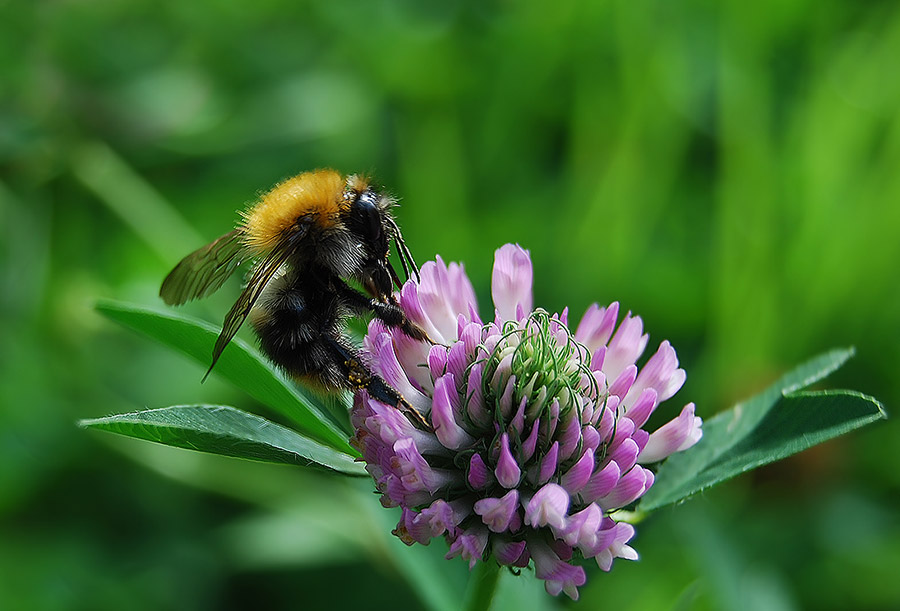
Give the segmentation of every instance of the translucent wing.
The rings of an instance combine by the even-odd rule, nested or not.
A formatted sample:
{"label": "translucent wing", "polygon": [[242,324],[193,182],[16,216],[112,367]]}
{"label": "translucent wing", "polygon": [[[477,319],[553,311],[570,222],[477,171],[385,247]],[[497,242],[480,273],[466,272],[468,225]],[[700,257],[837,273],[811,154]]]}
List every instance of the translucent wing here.
{"label": "translucent wing", "polygon": [[168,305],[179,305],[191,300],[205,297],[219,288],[245,260],[247,254],[242,237],[243,233],[241,229],[236,229],[193,252],[180,261],[164,280],[160,289],[160,296]]}
{"label": "translucent wing", "polygon": [[[246,286],[226,316],[219,336],[214,347],[212,362],[203,379],[205,380],[214,367],[222,352],[235,335],[249,314],[254,304],[261,294],[264,288],[290,256],[292,249],[288,243],[284,243],[274,250],[255,267]],[[294,239],[299,238],[296,233]]]}

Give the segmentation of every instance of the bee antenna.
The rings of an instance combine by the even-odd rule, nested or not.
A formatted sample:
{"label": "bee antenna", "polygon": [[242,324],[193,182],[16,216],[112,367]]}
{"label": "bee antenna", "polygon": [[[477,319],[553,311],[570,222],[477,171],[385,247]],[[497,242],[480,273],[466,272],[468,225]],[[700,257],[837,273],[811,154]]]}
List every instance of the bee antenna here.
{"label": "bee antenna", "polygon": [[399,245],[399,241],[395,241],[395,249],[402,266],[406,278],[408,279],[410,273],[408,265],[403,253]]}
{"label": "bee antenna", "polygon": [[415,276],[417,282],[421,281],[418,267],[409,249],[406,245],[402,238],[398,237],[397,242],[401,246],[404,253]]}
{"label": "bee antenna", "polygon": [[419,270],[415,262],[409,249],[406,245],[399,228],[394,219],[390,217],[389,221],[394,235],[396,249],[407,279],[410,279],[410,267],[417,282],[420,282]]}

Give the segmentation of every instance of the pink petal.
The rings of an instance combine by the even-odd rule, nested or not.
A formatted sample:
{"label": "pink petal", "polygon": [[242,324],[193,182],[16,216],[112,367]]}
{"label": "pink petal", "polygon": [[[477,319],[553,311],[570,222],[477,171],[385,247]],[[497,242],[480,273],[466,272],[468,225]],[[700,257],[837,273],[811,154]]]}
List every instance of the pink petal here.
{"label": "pink petal", "polygon": [[527,503],[524,523],[535,528],[548,525],[558,529],[564,528],[566,514],[569,507],[570,498],[565,489],[556,484],[548,483],[541,488]]}
{"label": "pink petal", "polygon": [[638,454],[645,448],[649,440],[650,434],[646,431],[642,429],[637,429],[633,434],[631,438],[637,446],[639,451]]}
{"label": "pink petal", "polygon": [[[590,366],[593,371],[602,371],[602,367],[604,363],[606,354],[608,349],[605,344],[594,351],[591,357],[591,361]],[[601,386],[601,390],[604,388]]]}
{"label": "pink petal", "polygon": [[554,441],[550,448],[541,460],[537,484],[542,484],[548,481],[556,471],[558,465],[559,443],[558,441]]}
{"label": "pink petal", "polygon": [[493,554],[500,564],[521,567],[527,566],[530,556],[527,551],[526,546],[526,541],[512,541],[502,537],[492,537],[492,548]]}
{"label": "pink petal", "polygon": [[[436,341],[442,341],[443,337],[427,315],[419,297],[419,285],[412,281],[407,281],[401,289],[399,302],[402,310],[411,321],[415,323],[427,332],[430,337]],[[426,266],[431,262],[427,262]]]}
{"label": "pink petal", "polygon": [[487,486],[491,476],[480,454],[476,453],[470,458],[469,469],[467,475],[467,481],[472,488],[477,490],[482,489]]}
{"label": "pink petal", "polygon": [[522,443],[522,461],[526,462],[531,459],[535,451],[539,432],[540,419],[536,419],[533,424],[531,432],[526,440]]}
{"label": "pink petal", "polygon": [[518,408],[510,424],[510,432],[515,431],[517,437],[521,438],[521,436],[524,430],[525,422],[525,408],[528,402],[528,396],[523,396]]}
{"label": "pink petal", "polygon": [[585,451],[589,450],[593,452],[599,448],[601,441],[600,434],[595,427],[587,425],[582,428],[582,446]]}
{"label": "pink petal", "polygon": [[398,410],[373,399],[364,391],[359,391],[354,398],[354,407],[351,413],[354,425],[358,432],[366,431],[388,446],[392,446],[398,439],[411,438],[420,452],[432,455],[438,455],[445,454],[439,448],[441,447],[434,436],[413,426],[409,419]]}
{"label": "pink petal", "polygon": [[619,417],[616,422],[614,435],[609,444],[608,451],[613,453],[622,443],[631,438],[635,430],[634,424],[628,417]]}
{"label": "pink petal", "polygon": [[393,533],[406,543],[411,544],[407,537],[424,545],[428,544],[431,538],[439,536],[447,532],[453,533],[460,520],[460,516],[456,515],[451,505],[444,500],[438,499],[419,513],[404,507],[398,529]]}
{"label": "pink petal", "polygon": [[607,549],[599,553],[596,558],[599,567],[605,571],[610,571],[614,558],[618,557],[630,560],[638,560],[638,553],[632,548],[625,544],[633,538],[635,532],[633,526],[623,522],[615,523],[614,529],[615,535],[613,541]]}
{"label": "pink petal", "polygon": [[526,313],[531,311],[533,301],[532,294],[533,272],[528,251],[517,245],[507,244],[496,251],[491,286],[493,300],[497,314],[498,320],[517,320],[517,307]]}
{"label": "pink petal", "polygon": [[427,413],[430,408],[431,400],[411,384],[396,355],[390,334],[382,333],[374,337],[366,336],[365,345],[368,353],[372,356],[372,369],[378,374],[393,388],[397,391],[415,408],[421,413]]}
{"label": "pink petal", "polygon": [[485,408],[482,392],[482,376],[484,364],[480,362],[476,362],[472,366],[469,372],[466,390],[466,411],[470,419],[475,426],[484,428],[489,426],[492,421],[492,416]]}
{"label": "pink petal", "polygon": [[461,555],[463,559],[468,561],[470,570],[474,567],[477,561],[483,559],[483,553],[488,541],[489,535],[488,531],[482,526],[467,529],[467,530],[453,541],[448,552],[445,557],[448,559]]}
{"label": "pink petal", "polygon": [[[619,404],[619,398],[615,395],[611,395],[606,399],[606,404],[603,408],[598,410],[599,414],[599,421],[595,424],[602,441],[609,441],[610,437],[616,432],[616,423],[615,416],[617,408]],[[595,413],[595,418],[598,416]]]}
{"label": "pink petal", "polygon": [[464,343],[460,342],[456,342],[449,349],[447,363],[447,372],[453,375],[456,379],[465,380],[465,371],[470,361],[469,357],[466,353],[466,347]]}
{"label": "pink petal", "polygon": [[643,464],[647,464],[661,460],[676,452],[682,451],[696,444],[702,436],[702,419],[694,415],[695,409],[694,403],[688,403],[677,418],[667,423],[654,432],[650,434],[649,440],[637,459]]}
{"label": "pink petal", "polygon": [[640,453],[640,448],[632,437],[623,441],[614,451],[609,454],[610,461],[615,462],[623,473],[631,469],[637,461]]}
{"label": "pink petal", "polygon": [[453,532],[459,524],[470,512],[466,509],[461,509],[443,500],[439,499],[421,511],[420,515],[427,520],[432,530],[434,536],[438,536],[446,532]]}
{"label": "pink petal", "polygon": [[548,412],[549,414],[549,422],[547,436],[549,438],[554,438],[559,420],[560,410],[560,406],[558,398],[554,397],[550,404]]}
{"label": "pink petal", "polygon": [[516,376],[512,373],[508,378],[505,389],[499,401],[500,412],[504,420],[510,417],[512,413],[513,400],[516,389]]}
{"label": "pink petal", "polygon": [[508,530],[517,530],[521,523],[517,513],[518,505],[518,491],[511,490],[501,498],[485,498],[478,501],[474,504],[474,512],[481,517],[483,522],[492,532],[499,533]]}
{"label": "pink petal", "polygon": [[597,502],[603,509],[608,511],[628,505],[641,496],[652,485],[654,477],[651,471],[637,466],[623,476],[612,491],[607,495],[597,500]]}
{"label": "pink petal", "polygon": [[565,528],[557,535],[565,541],[568,545],[585,549],[589,549],[596,543],[597,533],[601,525],[603,516],[601,508],[593,503],[567,519]]}
{"label": "pink petal", "polygon": [[608,391],[610,395],[620,397],[625,397],[627,393],[633,384],[637,375],[638,370],[635,364],[629,365],[621,372],[610,386]]}
{"label": "pink petal", "polygon": [[675,351],[667,341],[663,341],[656,353],[648,361],[641,370],[629,392],[623,399],[626,412],[644,389],[651,388],[657,391],[659,403],[674,395],[683,384],[686,377],[685,371],[678,368],[678,361]]}
{"label": "pink petal", "polygon": [[398,328],[388,329],[394,345],[394,349],[400,364],[413,386],[427,394],[432,390],[432,379],[427,364],[431,345],[425,342],[411,338]]}
{"label": "pink petal", "polygon": [[[612,334],[619,313],[619,302],[614,302],[605,308],[600,307],[595,303],[590,306],[582,318],[575,333],[575,338],[593,352],[606,345]],[[600,368],[598,364],[595,368]]]}
{"label": "pink petal", "polygon": [[434,394],[431,415],[431,419],[438,439],[447,449],[456,450],[471,446],[475,440],[457,423],[456,414],[459,409],[459,398],[456,392],[455,382],[452,374],[448,373],[435,381]]}
{"label": "pink petal", "polygon": [[636,427],[642,427],[658,405],[658,396],[656,390],[649,388],[645,388],[640,394],[637,399],[624,413],[634,422]]}
{"label": "pink petal", "polygon": [[535,564],[535,573],[538,578],[545,580],[545,589],[552,595],[557,595],[561,592],[565,592],[573,601],[578,599],[578,586],[582,586],[586,581],[586,575],[582,567],[571,565],[561,560],[557,554],[551,548],[541,541],[529,539],[528,547]]}
{"label": "pink petal", "polygon": [[[401,439],[394,443],[393,447],[394,455],[388,462],[382,462],[382,466],[390,470],[397,480],[393,485],[400,486],[408,493],[426,492],[432,494],[443,488],[462,482],[462,475],[454,471],[449,471],[445,469],[432,468],[417,449],[412,439]],[[411,505],[422,503],[407,503]],[[395,489],[400,492],[399,488]]]}
{"label": "pink petal", "polygon": [[483,329],[480,323],[467,322],[466,318],[460,314],[458,322],[462,327],[459,333],[460,341],[465,345],[467,355],[474,355],[476,350],[482,339]]}
{"label": "pink petal", "polygon": [[639,316],[632,317],[630,313],[624,318],[609,344],[603,365],[603,370],[606,374],[608,379],[616,379],[627,366],[634,364],[645,348],[649,337],[643,333],[643,323]]}
{"label": "pink petal", "polygon": [[[457,339],[457,318],[459,314],[468,312],[471,306],[476,305],[474,291],[461,266],[452,262],[448,267],[438,255],[435,262],[425,262],[420,271],[421,284],[408,283],[404,286],[416,286],[414,304],[412,298],[412,290],[409,300],[416,308],[416,317],[420,311],[426,320],[422,325],[432,338],[439,343],[448,344]],[[401,306],[405,296],[401,292]]]}
{"label": "pink petal", "polygon": [[557,436],[560,442],[558,461],[562,462],[568,460],[578,446],[581,439],[581,424],[574,409],[573,409],[571,414],[565,423],[564,428]]}
{"label": "pink petal", "polygon": [[517,486],[521,477],[521,470],[511,453],[509,445],[509,438],[507,433],[501,434],[501,443],[500,452],[497,465],[494,472],[495,476],[500,484],[505,488],[510,489]]}
{"label": "pink petal", "polygon": [[598,499],[610,493],[620,479],[621,471],[617,463],[613,462],[609,462],[605,467],[593,473],[585,487],[581,490],[580,495],[585,502],[592,503]]}
{"label": "pink petal", "polygon": [[449,349],[442,345],[435,345],[430,348],[427,359],[429,375],[435,379],[445,374],[446,371]]}
{"label": "pink petal", "polygon": [[588,482],[594,468],[594,454],[592,449],[584,452],[580,459],[561,477],[561,485],[571,494],[579,492]]}

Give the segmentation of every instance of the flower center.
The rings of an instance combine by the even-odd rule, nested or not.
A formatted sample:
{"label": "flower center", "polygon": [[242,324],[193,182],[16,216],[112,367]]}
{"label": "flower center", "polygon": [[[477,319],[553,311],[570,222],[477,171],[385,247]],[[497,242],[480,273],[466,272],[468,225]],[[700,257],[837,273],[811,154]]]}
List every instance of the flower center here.
{"label": "flower center", "polygon": [[600,393],[598,385],[590,369],[590,354],[587,348],[576,340],[566,325],[556,317],[539,308],[523,320],[505,322],[496,344],[490,352],[485,365],[482,390],[486,406],[506,418],[524,403],[526,420],[532,421],[542,416],[557,402],[560,416],[568,415],[574,409],[579,416],[586,400],[597,402]]}

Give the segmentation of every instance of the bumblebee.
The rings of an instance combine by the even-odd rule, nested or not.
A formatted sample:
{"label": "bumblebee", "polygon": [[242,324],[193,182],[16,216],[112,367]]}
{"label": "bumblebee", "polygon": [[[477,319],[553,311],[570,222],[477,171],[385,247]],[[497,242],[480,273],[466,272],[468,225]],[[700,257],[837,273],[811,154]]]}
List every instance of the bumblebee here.
{"label": "bumblebee", "polygon": [[[165,278],[159,294],[169,306],[210,295],[224,283],[246,259],[255,259],[245,287],[227,315],[214,347],[208,374],[248,316],[265,355],[292,377],[325,391],[365,389],[376,399],[403,410],[423,425],[425,420],[385,381],[371,372],[345,334],[345,323],[348,316],[370,313],[415,339],[430,341],[424,331],[408,319],[393,296],[393,288],[401,288],[401,281],[388,258],[392,241],[407,279],[419,271],[390,211],[397,200],[376,190],[364,175],[343,176],[334,170],[322,169],[301,174],[277,184],[244,213],[237,228],[186,256]],[[347,278],[358,282],[365,294],[347,284]]]}

